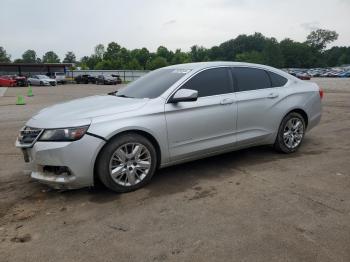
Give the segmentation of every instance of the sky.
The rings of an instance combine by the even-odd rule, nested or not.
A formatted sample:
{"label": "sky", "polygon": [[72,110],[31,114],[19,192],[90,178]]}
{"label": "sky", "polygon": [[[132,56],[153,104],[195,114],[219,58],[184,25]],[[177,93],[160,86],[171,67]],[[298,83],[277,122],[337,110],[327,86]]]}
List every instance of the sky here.
{"label": "sky", "polygon": [[331,45],[350,46],[350,0],[186,0],[127,0],[123,1],[117,0],[0,0],[1,5],[0,26],[0,46],[4,47],[13,59],[20,58],[24,51],[28,49],[34,49],[40,58],[47,51],[55,51],[62,59],[67,51],[73,51],[78,58],[92,54],[95,46],[100,43],[106,45],[113,41],[129,49],[145,47],[154,52],[160,44],[172,50],[180,48],[184,51],[188,51],[192,45],[197,44],[209,48],[242,34],[251,34],[255,32],[260,32],[269,37],[275,37],[279,41],[288,37],[297,41],[304,41],[309,32],[318,28],[336,30],[339,34],[339,39]]}

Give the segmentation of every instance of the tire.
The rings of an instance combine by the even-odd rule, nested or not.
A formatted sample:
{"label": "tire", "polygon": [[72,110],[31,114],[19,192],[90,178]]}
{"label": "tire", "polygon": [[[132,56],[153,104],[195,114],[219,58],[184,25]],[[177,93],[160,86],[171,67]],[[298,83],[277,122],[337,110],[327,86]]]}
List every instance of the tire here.
{"label": "tire", "polygon": [[274,145],[274,147],[277,151],[288,154],[297,151],[301,144],[305,135],[306,126],[304,117],[297,112],[292,112],[284,117],[280,125],[276,139]]}
{"label": "tire", "polygon": [[[101,182],[108,188],[118,193],[131,192],[143,186],[149,182],[156,170],[157,164],[157,156],[156,151],[153,145],[149,140],[142,136],[134,133],[127,133],[129,134],[124,134],[113,139],[103,148],[97,160],[96,167],[97,174]],[[116,170],[114,175],[112,178],[112,170]],[[139,151],[139,154],[133,154],[133,152]],[[124,153],[128,151],[128,155]]]}
{"label": "tire", "polygon": [[41,86],[43,86],[43,82],[41,80],[39,84]]}

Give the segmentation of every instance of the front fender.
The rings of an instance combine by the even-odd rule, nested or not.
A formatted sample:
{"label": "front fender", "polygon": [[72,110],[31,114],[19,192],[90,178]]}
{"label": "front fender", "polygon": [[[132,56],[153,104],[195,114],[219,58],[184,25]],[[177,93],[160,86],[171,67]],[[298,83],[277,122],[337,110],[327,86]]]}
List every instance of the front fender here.
{"label": "front fender", "polygon": [[140,131],[145,132],[152,136],[158,143],[161,155],[161,165],[169,161],[169,154],[167,137],[167,133],[166,122],[163,108],[159,110],[155,107],[151,110],[143,109],[142,113],[138,110],[118,115],[118,117],[114,116],[110,116],[100,117],[93,119],[89,129],[89,132],[102,137],[107,140],[123,132],[128,131]]}

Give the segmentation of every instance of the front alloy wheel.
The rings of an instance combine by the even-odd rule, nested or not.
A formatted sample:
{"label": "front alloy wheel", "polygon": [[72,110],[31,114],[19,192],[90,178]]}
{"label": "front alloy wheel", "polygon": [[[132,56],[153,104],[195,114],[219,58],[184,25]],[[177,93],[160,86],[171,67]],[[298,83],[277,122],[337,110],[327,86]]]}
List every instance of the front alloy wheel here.
{"label": "front alloy wheel", "polygon": [[145,179],[150,170],[152,157],[148,149],[143,145],[139,143],[127,143],[122,145],[115,151],[110,160],[110,174],[113,180],[118,184],[122,186],[133,186],[139,183]]}
{"label": "front alloy wheel", "polygon": [[127,192],[135,190],[146,184],[152,178],[157,166],[157,154],[154,146],[147,138],[135,133],[126,133],[128,134],[123,134],[112,139],[102,150],[96,162],[96,169],[98,177],[105,186],[117,192]]}

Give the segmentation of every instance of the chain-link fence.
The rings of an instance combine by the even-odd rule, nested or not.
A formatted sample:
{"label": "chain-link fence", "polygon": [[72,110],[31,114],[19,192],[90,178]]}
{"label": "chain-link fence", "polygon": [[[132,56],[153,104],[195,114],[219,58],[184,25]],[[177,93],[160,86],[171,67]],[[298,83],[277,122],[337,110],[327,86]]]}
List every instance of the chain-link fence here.
{"label": "chain-link fence", "polygon": [[66,72],[66,76],[70,78],[73,78],[79,75],[89,75],[97,77],[99,75],[119,75],[119,77],[123,80],[121,81],[127,82],[132,81],[144,75],[150,71],[144,70],[69,70],[67,71]]}

